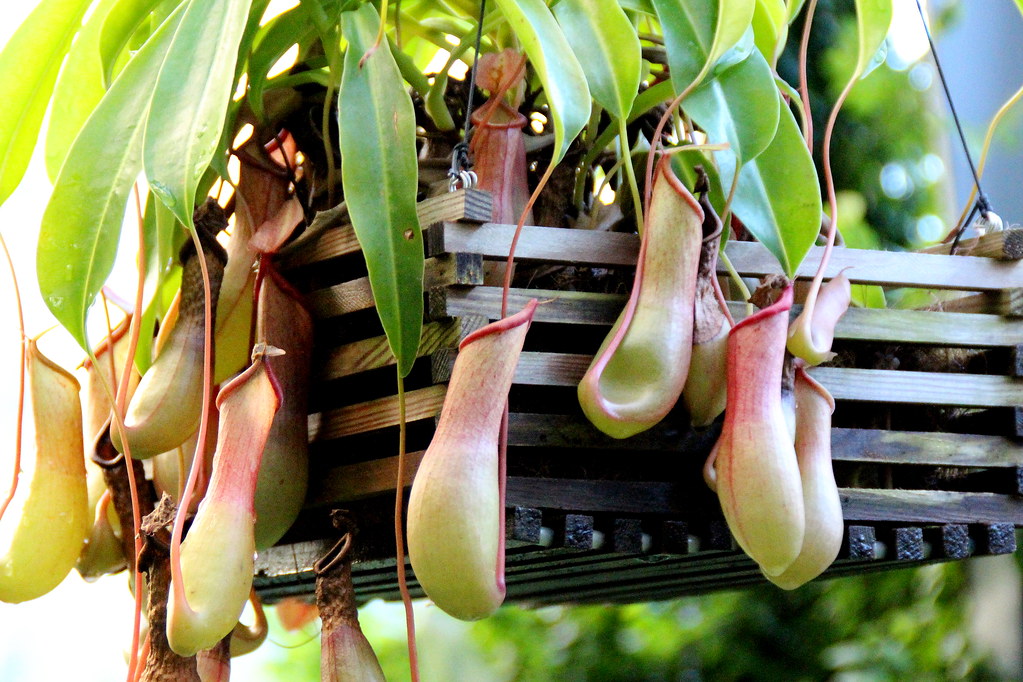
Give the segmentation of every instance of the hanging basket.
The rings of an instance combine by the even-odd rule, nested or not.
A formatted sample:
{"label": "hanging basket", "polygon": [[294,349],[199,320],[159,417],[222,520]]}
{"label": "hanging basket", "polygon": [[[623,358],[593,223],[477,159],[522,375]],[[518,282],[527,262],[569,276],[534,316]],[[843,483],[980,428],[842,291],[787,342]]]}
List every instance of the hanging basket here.
{"label": "hanging basket", "polygon": [[[1006,231],[963,243],[967,256],[837,249],[825,276],[845,270],[853,283],[948,291],[926,310],[850,309],[836,329],[836,361],[811,372],[838,401],[831,445],[846,525],[846,543],[827,575],[843,575],[1016,550],[1015,530],[1023,521],[1023,321],[1023,232]],[[512,289],[508,310],[519,310],[531,297],[541,300],[510,393],[507,501],[507,600],[534,604],[647,601],[765,582],[757,566],[740,551],[729,534],[716,497],[703,483],[701,469],[720,427],[694,432],[681,406],[648,432],[621,441],[606,437],[588,423],[577,404],[575,387],[625,301],[625,293],[532,289]],[[359,520],[363,539],[352,569],[360,600],[399,598],[394,567],[393,498],[397,467],[398,413],[392,358],[377,319],[358,244],[350,227],[326,234],[317,246],[282,264],[303,288],[318,319],[318,348],[310,406],[311,480],[305,512],[281,544],[259,555],[255,585],[265,601],[312,593],[314,563],[332,543],[327,511],[345,507]],[[515,226],[488,223],[491,201],[484,191],[464,190],[422,201],[419,211],[426,238],[427,319],[416,365],[408,379],[409,484],[439,415],[459,340],[500,316],[501,289],[483,284],[484,262],[504,260]],[[517,248],[517,262],[628,272],[635,264],[639,243],[634,234],[525,226]],[[780,274],[775,259],[758,243],[731,241],[726,251],[741,276]],[[797,275],[810,278],[821,254],[814,248]],[[745,304],[732,303],[736,319],[746,314]],[[412,596],[423,594],[410,572]]]}

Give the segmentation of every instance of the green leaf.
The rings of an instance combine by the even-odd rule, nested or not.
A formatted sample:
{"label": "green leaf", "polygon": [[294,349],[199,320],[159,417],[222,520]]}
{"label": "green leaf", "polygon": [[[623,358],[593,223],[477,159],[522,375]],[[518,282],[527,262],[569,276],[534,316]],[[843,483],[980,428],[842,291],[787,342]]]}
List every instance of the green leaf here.
{"label": "green leaf", "polygon": [[55,179],[74,139],[89,115],[102,98],[106,91],[99,49],[101,30],[108,13],[119,0],[100,0],[74,42],[68,54],[55,88],[45,142],[45,159],[47,172],[51,180]]}
{"label": "green leaf", "polygon": [[575,47],[575,51],[586,77],[592,98],[616,119],[625,119],[637,95],[642,73],[642,57],[639,39],[629,19],[615,0],[563,0],[554,7],[554,13],[568,42]]}
{"label": "green leaf", "polygon": [[373,6],[367,3],[355,10],[341,13],[342,31],[348,43],[339,95],[338,113],[342,162],[342,183],[351,221],[364,254],[376,307],[401,376],[408,374],[416,357],[422,329],[424,249],[416,208],[418,174],[414,109],[387,43],[382,43],[360,68],[359,61],[374,42],[380,19]]}
{"label": "green leaf", "polygon": [[884,43],[892,20],[892,0],[855,0],[858,31],[858,53],[856,69],[850,80],[860,78],[868,73],[876,55]]}
{"label": "green leaf", "polygon": [[586,125],[591,111],[590,95],[585,76],[572,48],[543,0],[495,0],[520,42],[542,84],[549,105],[555,133],[553,162],[558,163],[564,156],[570,144]]}
{"label": "green leaf", "polygon": [[239,44],[245,26],[251,0],[188,0],[153,91],[153,98],[143,137],[143,164],[151,189],[185,226],[191,227],[196,189],[218,148],[228,104],[234,88],[234,76]]}
{"label": "green leaf", "polygon": [[28,166],[62,61],[81,25],[81,20],[92,0],[43,0],[11,37],[0,55],[0,90],[3,94],[4,103],[0,110],[0,205],[4,202],[19,184]]}
{"label": "green leaf", "polygon": [[[733,153],[744,163],[753,160],[770,145],[775,136],[779,120],[778,95],[772,70],[759,50],[754,50],[746,60],[727,70],[714,79],[704,83],[689,96],[685,103],[685,110],[707,133],[709,142],[728,142]],[[724,182],[731,183],[730,174]]]}
{"label": "green leaf", "polygon": [[788,34],[788,11],[784,0],[756,0],[752,23],[757,47],[773,67],[776,63],[784,47]]}
{"label": "green leaf", "polygon": [[719,59],[740,40],[752,21],[755,0],[653,0],[662,27],[672,80],[677,94],[701,81]]}
{"label": "green leaf", "polygon": [[[103,21],[99,42],[99,50],[103,73],[104,83],[108,85],[114,80],[116,67],[123,52],[136,32],[159,5],[167,2],[167,0],[118,0],[117,4],[108,12]],[[171,0],[179,5],[182,0]]]}
{"label": "green leaf", "polygon": [[128,64],[103,98],[73,143],[56,181],[52,195],[43,216],[37,253],[38,280],[43,298],[54,315],[84,349],[89,349],[84,322],[88,310],[112,269],[129,192],[141,169],[141,139],[155,81],[181,16],[179,11],[173,14]]}
{"label": "green leaf", "polygon": [[[770,145],[754,160],[742,166],[732,209],[748,229],[778,260],[787,276],[791,278],[818,235],[821,223],[822,205],[816,169],[790,110],[781,98],[777,98],[779,122],[776,134]],[[728,185],[734,173],[735,156],[728,152],[717,152],[722,185]]]}
{"label": "green leaf", "polygon": [[311,23],[306,9],[307,5],[302,4],[277,17],[258,31],[253,41],[253,46],[248,65],[249,85],[246,97],[249,105],[257,119],[266,124],[266,116],[263,97],[267,84],[266,75],[277,61],[296,43],[306,44],[316,35],[316,29]]}

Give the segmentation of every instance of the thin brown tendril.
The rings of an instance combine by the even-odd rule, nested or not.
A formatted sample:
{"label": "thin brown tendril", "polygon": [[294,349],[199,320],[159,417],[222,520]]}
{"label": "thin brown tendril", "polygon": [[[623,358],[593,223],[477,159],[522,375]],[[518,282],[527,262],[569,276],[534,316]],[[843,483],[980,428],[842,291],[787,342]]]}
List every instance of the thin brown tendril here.
{"label": "thin brown tendril", "polygon": [[[119,384],[116,389],[105,381],[99,382],[112,406],[112,426],[116,428],[124,448],[123,456],[128,476],[129,491],[132,509],[132,518],[134,545],[134,554],[130,563],[134,572],[134,596],[135,606],[131,646],[127,680],[133,680],[140,673],[139,658],[139,642],[141,626],[142,598],[142,575],[138,570],[137,559],[142,549],[141,522],[139,499],[129,441],[124,424],[128,387],[140,332],[140,311],[142,307],[145,277],[145,263],[143,255],[145,250],[144,222],[137,182],[133,187],[136,207],[138,248],[136,263],[138,275],[136,289],[135,306],[136,314],[132,315],[129,324],[129,347]],[[92,351],[87,349],[93,365],[98,367],[99,363]],[[111,353],[113,348],[113,342],[111,338]]]}
{"label": "thin brown tendril", "polygon": [[406,400],[403,377],[398,371],[397,382],[399,413],[399,446],[394,515],[394,528],[396,544],[396,565],[398,582],[405,613],[407,642],[409,657],[410,673],[412,682],[418,682],[419,676],[414,614],[411,597],[408,588],[405,567],[405,541],[403,525],[404,490],[406,474],[406,453],[407,425]]}
{"label": "thin brown tendril", "polygon": [[18,319],[19,339],[19,382],[15,432],[15,441],[14,464],[12,481],[6,498],[0,507],[0,519],[2,519],[9,505],[15,496],[20,478],[23,431],[23,426],[26,378],[26,340],[24,318],[19,286],[12,258],[2,234],[0,234],[0,246],[3,250],[6,258],[12,281]]}
{"label": "thin brown tendril", "polygon": [[809,98],[809,92],[807,68],[808,45],[812,22],[815,11],[817,0],[810,0],[807,10],[799,51],[799,92],[804,113],[805,128],[803,132],[806,145],[812,152],[813,142],[813,124]]}
{"label": "thin brown tendril", "polygon": [[210,405],[212,396],[213,350],[213,327],[211,283],[204,249],[195,226],[190,233],[202,273],[204,296],[203,390],[202,405],[202,414],[197,436],[196,449],[193,455],[192,466],[175,516],[170,547],[170,560],[174,598],[180,601],[186,609],[190,609],[184,587],[180,560],[181,540],[190,502],[202,464],[209,423]]}

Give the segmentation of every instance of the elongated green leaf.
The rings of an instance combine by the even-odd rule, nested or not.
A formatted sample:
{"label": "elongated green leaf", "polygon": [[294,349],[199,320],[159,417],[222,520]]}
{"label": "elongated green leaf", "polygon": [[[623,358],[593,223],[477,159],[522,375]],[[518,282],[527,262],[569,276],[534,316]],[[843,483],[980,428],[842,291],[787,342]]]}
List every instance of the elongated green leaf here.
{"label": "elongated green leaf", "polygon": [[633,26],[616,0],[563,0],[554,7],[554,13],[569,43],[575,47],[576,54],[585,74],[593,99],[617,119],[625,119],[637,94],[642,73],[641,45]]}
{"label": "elongated green leaf", "polygon": [[156,83],[143,139],[143,164],[151,189],[184,225],[191,227],[196,191],[199,182],[216,153],[223,129],[225,115],[234,87],[234,77],[239,45],[245,26],[251,0],[189,0],[175,34]]}
{"label": "elongated green leaf", "polygon": [[46,168],[51,181],[55,179],[75,137],[92,111],[106,92],[99,49],[101,30],[108,13],[119,0],[100,0],[80,32],[69,52],[55,88],[45,142],[45,156]]}
{"label": "elongated green leaf", "polygon": [[[742,166],[732,209],[749,230],[778,260],[787,276],[792,277],[819,233],[822,211],[819,184],[815,167],[792,114],[786,104],[779,97],[776,104],[780,111],[778,129],[770,145],[754,160]],[[727,186],[733,177],[735,156],[726,152],[717,152],[717,157],[722,184]]]}
{"label": "elongated green leaf", "polygon": [[773,67],[776,63],[785,45],[788,34],[788,11],[784,0],[757,0],[752,21],[757,47]]}
{"label": "elongated green leaf", "polygon": [[495,0],[524,49],[544,88],[554,125],[554,163],[560,162],[567,151],[569,145],[587,124],[591,109],[590,95],[585,76],[572,48],[543,0]]}
{"label": "elongated green leaf", "polygon": [[0,55],[0,90],[5,101],[0,109],[0,205],[4,202],[19,184],[28,166],[63,58],[81,24],[81,20],[92,0],[43,0],[12,36]]}
{"label": "elongated green leaf", "polygon": [[[758,50],[754,50],[745,60],[704,83],[689,96],[684,105],[686,111],[707,134],[709,143],[728,142],[741,164],[753,160],[771,144],[777,130],[779,117],[777,102],[779,98],[771,68]],[[731,176],[725,182],[731,183]]]}
{"label": "elongated green leaf", "polygon": [[853,78],[860,78],[871,70],[876,55],[883,45],[891,23],[893,14],[892,0],[855,0],[858,30],[858,53],[856,69]]}
{"label": "elongated green leaf", "polygon": [[[143,23],[162,2],[166,4],[167,0],[119,0],[104,17],[99,40],[99,57],[102,64],[104,83],[108,85],[113,81],[116,74],[115,70],[125,49],[129,46],[129,41]],[[184,0],[171,0],[178,5]]]}
{"label": "elongated green leaf", "polygon": [[672,80],[676,91],[680,93],[692,84],[700,82],[719,59],[741,39],[752,21],[755,0],[652,0],[662,26]]}
{"label": "elongated green leaf", "polygon": [[1023,0],[1015,0],[1016,3],[1021,13],[1023,13]]}
{"label": "elongated green leaf", "polygon": [[75,140],[62,167],[43,217],[37,251],[37,267],[40,289],[44,299],[56,318],[84,348],[88,348],[85,327],[86,313],[112,269],[129,192],[141,169],[141,138],[153,87],[181,14],[175,11],[130,62],[103,98]]}
{"label": "elongated green leaf", "polygon": [[420,339],[423,315],[424,248],[416,208],[418,166],[416,157],[415,116],[412,104],[387,43],[382,43],[360,68],[359,61],[374,42],[380,18],[371,4],[367,3],[355,10],[342,13],[342,32],[348,43],[339,95],[338,111],[344,194],[353,226],[364,254],[376,307],[401,376],[407,375],[415,360]]}

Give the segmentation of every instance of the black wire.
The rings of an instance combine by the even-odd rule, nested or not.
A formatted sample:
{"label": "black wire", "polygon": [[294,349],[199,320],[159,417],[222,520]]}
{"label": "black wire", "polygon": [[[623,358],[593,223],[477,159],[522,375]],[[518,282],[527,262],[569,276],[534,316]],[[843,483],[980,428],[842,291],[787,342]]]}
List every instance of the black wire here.
{"label": "black wire", "polygon": [[980,178],[969,150],[963,129],[944,74],[920,0],[915,0],[920,15],[933,59],[963,148],[977,189],[977,198],[975,206],[968,219],[964,221],[957,232],[952,248],[953,253],[959,241],[963,232],[970,223],[970,219],[979,210],[982,216],[986,217],[991,208],[989,201],[981,186]]}
{"label": "black wire", "polygon": [[470,136],[471,122],[475,85],[481,47],[486,0],[481,0],[475,47],[474,61],[469,73],[469,89],[467,97],[465,120],[463,128],[463,139],[455,145],[452,151],[452,162],[448,177],[457,178],[461,171],[471,168],[472,164],[469,155],[468,141]]}

